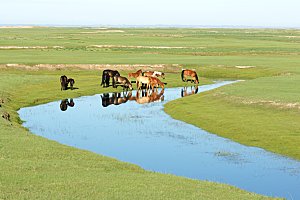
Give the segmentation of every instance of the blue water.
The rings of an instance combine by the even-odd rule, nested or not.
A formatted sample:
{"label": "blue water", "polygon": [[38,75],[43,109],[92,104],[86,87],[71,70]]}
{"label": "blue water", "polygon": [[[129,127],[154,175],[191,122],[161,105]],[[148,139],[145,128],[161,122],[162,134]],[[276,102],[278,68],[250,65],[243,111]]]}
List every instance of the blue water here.
{"label": "blue water", "polygon": [[[18,112],[21,119],[25,121],[23,125],[33,133],[63,144],[94,152],[138,165],[145,169],[163,173],[173,174],[201,180],[207,180],[229,184],[250,191],[269,196],[284,197],[288,199],[300,199],[300,162],[295,160],[271,153],[259,148],[245,146],[207,132],[192,125],[173,119],[163,111],[163,105],[167,102],[181,97],[181,88],[166,89],[154,98],[142,97],[141,92],[137,96],[135,90],[130,94],[111,94],[80,97],[73,100],[74,105],[68,100],[70,106],[61,106],[64,102],[59,101],[32,107],[23,108]],[[199,93],[232,83],[228,81],[198,87]],[[141,103],[155,100],[155,102],[141,104]],[[112,98],[117,96],[121,98]]]}

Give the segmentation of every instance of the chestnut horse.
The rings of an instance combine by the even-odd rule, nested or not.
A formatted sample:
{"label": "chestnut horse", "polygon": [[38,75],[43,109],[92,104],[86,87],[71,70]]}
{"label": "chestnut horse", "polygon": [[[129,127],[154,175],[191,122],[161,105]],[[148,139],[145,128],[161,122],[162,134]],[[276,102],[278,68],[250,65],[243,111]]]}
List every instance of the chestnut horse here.
{"label": "chestnut horse", "polygon": [[128,78],[136,78],[142,74],[142,70],[141,69],[139,70],[138,71],[134,73],[130,73],[128,74]]}
{"label": "chestnut horse", "polygon": [[159,80],[158,78],[154,77],[149,77],[150,81],[150,85],[153,91],[154,89],[154,87],[158,87],[159,85],[163,90],[164,88],[164,83]]}
{"label": "chestnut horse", "polygon": [[187,81],[188,81],[187,77],[190,76],[192,78],[192,82],[197,83],[195,84],[199,84],[199,82],[197,74],[194,70],[184,69],[183,68],[181,75],[182,81],[186,82]]}

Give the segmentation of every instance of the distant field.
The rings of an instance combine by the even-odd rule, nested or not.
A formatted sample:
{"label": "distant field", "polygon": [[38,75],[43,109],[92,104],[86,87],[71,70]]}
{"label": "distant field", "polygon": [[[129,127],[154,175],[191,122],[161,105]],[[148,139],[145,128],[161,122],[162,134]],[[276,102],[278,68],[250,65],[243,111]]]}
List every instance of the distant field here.
{"label": "distant field", "polygon": [[46,63],[55,64],[67,63],[74,64],[100,63],[121,64],[175,64],[205,66],[225,66],[250,65],[258,67],[270,67],[279,70],[289,70],[298,72],[298,68],[300,51],[300,30],[276,30],[268,29],[264,30],[250,29],[97,29],[75,28],[34,28],[32,29],[0,29],[0,63],[4,64],[11,63],[34,64]]}

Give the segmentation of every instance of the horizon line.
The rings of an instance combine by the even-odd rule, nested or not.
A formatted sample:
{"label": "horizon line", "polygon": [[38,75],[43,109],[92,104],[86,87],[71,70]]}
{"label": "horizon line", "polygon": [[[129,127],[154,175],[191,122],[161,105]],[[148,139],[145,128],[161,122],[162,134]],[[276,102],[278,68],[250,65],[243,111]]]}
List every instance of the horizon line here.
{"label": "horizon line", "polygon": [[93,28],[97,27],[112,28],[230,28],[235,29],[233,28],[242,29],[300,29],[300,27],[296,26],[259,26],[239,25],[193,25],[173,24],[151,24],[147,25],[125,24],[111,25],[113,24],[89,24],[81,25],[55,24],[0,24],[0,27],[10,26],[13,27],[23,26],[44,27],[66,27],[73,28],[71,27],[77,28],[81,28],[79,27],[86,28],[93,27]]}

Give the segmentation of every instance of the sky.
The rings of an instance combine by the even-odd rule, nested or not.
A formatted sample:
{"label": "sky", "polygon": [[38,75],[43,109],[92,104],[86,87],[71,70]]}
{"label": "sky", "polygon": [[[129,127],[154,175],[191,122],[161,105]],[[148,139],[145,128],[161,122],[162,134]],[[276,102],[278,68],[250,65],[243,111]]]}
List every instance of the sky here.
{"label": "sky", "polygon": [[262,27],[283,27],[300,28],[300,0],[204,0],[113,0],[0,0],[0,24],[56,25],[79,25],[86,26],[109,25],[179,25],[202,26],[239,26]]}

